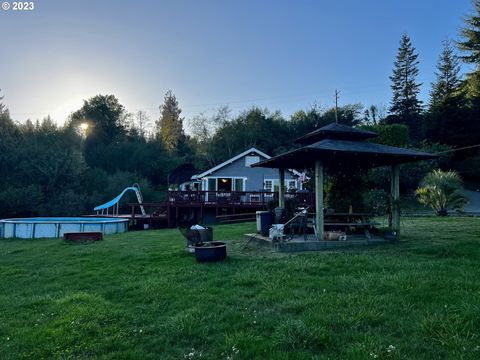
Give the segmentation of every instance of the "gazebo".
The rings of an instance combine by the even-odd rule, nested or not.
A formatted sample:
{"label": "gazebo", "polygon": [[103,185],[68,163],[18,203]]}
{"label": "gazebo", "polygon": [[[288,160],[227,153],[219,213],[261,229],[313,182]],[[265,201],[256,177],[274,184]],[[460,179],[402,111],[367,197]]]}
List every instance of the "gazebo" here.
{"label": "gazebo", "polygon": [[385,166],[391,166],[391,179],[392,215],[389,227],[398,234],[400,229],[400,210],[398,204],[400,195],[399,182],[400,164],[436,158],[436,155],[409,149],[383,145],[367,141],[378,136],[376,133],[339,124],[333,123],[306,134],[295,141],[303,146],[297,149],[292,150],[257,163],[251,166],[279,168],[279,208],[285,207],[285,186],[284,181],[285,169],[293,168],[297,169],[310,168],[315,168],[315,204],[316,208],[315,225],[318,240],[323,240],[324,236],[323,192],[324,182],[324,167],[350,169],[354,171],[358,168],[371,168]]}

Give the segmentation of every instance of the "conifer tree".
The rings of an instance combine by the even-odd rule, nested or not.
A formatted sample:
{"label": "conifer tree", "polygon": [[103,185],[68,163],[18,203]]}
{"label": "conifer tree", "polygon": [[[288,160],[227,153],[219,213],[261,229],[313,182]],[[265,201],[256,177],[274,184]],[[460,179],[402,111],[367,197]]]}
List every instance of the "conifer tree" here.
{"label": "conifer tree", "polygon": [[469,136],[465,129],[467,120],[464,112],[465,98],[460,77],[460,70],[459,59],[455,54],[450,42],[448,40],[443,43],[443,50],[440,56],[437,64],[436,79],[432,86],[430,96],[429,113],[424,117],[423,132],[426,138],[435,142],[446,143],[452,145],[457,145],[462,144],[465,140],[465,136]]}
{"label": "conifer tree", "polygon": [[465,19],[465,27],[462,28],[460,33],[463,38],[463,41],[459,41],[458,44],[460,49],[466,53],[461,57],[465,62],[473,64],[480,65],[480,0],[475,0],[473,4],[475,13],[469,16]]}
{"label": "conifer tree", "polygon": [[[475,66],[472,72],[468,73],[464,82],[463,82],[466,100],[462,116],[464,124],[461,129],[457,129],[457,133],[463,134],[462,145],[476,145],[480,136],[480,39],[480,0],[474,0],[472,14],[465,18],[465,26],[460,30],[461,40],[457,44],[462,53],[461,59],[466,63],[471,64]],[[480,162],[480,152],[475,154],[471,153],[474,157],[474,163]],[[468,164],[467,169],[473,167]]]}
{"label": "conifer tree", "polygon": [[474,13],[465,19],[465,26],[461,29],[460,33],[462,40],[457,43],[459,48],[463,53],[461,57],[462,60],[467,63],[476,65],[475,69],[472,73],[468,74],[466,83],[467,87],[467,92],[470,99],[475,99],[478,104],[480,97],[480,0],[474,0],[473,4],[474,6]]}
{"label": "conifer tree", "polygon": [[164,99],[164,103],[160,108],[161,115],[156,124],[157,126],[157,137],[159,137],[163,143],[166,149],[170,152],[175,152],[184,136],[183,122],[183,118],[180,118],[181,110],[175,96],[172,91],[168,91],[165,95]]}
{"label": "conifer tree", "polygon": [[461,82],[460,75],[460,69],[459,58],[455,55],[454,50],[449,39],[443,42],[443,50],[440,56],[437,64],[436,81],[432,84],[432,88],[430,94],[430,108],[441,105],[445,101],[451,99],[457,95],[458,95]]}
{"label": "conifer tree", "polygon": [[404,123],[410,127],[413,137],[419,130],[419,116],[422,110],[422,102],[418,99],[421,83],[417,83],[416,79],[419,73],[418,66],[418,55],[415,50],[408,35],[403,33],[394,66],[393,73],[390,77],[392,82],[391,87],[393,91],[393,96],[391,102],[390,111],[393,116],[390,117],[392,123]]}
{"label": "conifer tree", "polygon": [[[0,115],[2,115],[6,110],[6,108],[2,101],[3,101],[4,98],[5,97],[0,95]],[[0,90],[1,92],[1,88]]]}

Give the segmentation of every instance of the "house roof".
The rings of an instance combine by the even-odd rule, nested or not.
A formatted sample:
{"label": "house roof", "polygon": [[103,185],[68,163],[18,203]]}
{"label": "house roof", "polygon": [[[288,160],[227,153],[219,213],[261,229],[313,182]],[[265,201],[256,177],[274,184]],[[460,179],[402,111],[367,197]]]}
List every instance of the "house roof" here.
{"label": "house roof", "polygon": [[376,137],[379,135],[375,133],[370,131],[355,128],[340,124],[335,123],[331,123],[304,135],[301,137],[295,140],[295,142],[305,144],[309,144],[325,139],[350,140],[363,140]]}
{"label": "house roof", "polygon": [[193,180],[201,179],[203,177],[209,175],[218,170],[226,166],[247,155],[254,153],[259,155],[269,160],[270,156],[257,149],[253,147],[249,149],[214,167],[200,174],[194,175],[190,178]]}

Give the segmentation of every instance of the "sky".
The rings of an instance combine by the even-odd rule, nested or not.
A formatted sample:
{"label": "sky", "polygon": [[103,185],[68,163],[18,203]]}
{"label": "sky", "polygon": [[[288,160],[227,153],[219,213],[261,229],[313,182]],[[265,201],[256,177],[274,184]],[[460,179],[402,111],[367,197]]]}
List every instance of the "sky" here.
{"label": "sky", "polygon": [[253,106],[267,107],[271,111],[279,110],[287,118],[295,111],[308,108],[314,104],[330,108],[335,105],[334,91],[340,90],[339,105],[358,103],[388,107],[391,95],[389,78],[402,33],[408,33],[419,54],[420,68],[419,81],[423,83],[421,98],[427,102],[430,84],[435,78],[435,67],[445,39],[457,39],[464,17],[472,11],[471,0],[292,0],[288,1],[254,0],[134,0],[34,0],[34,11],[0,10],[0,89],[13,119],[18,122],[41,119],[49,114],[58,124],[63,124],[69,113],[80,108],[84,100],[99,94],[114,94],[129,112],[146,111],[152,121],[157,120],[165,91],[171,90],[175,93],[186,120],[201,113],[209,115],[222,105],[228,105],[234,115]]}

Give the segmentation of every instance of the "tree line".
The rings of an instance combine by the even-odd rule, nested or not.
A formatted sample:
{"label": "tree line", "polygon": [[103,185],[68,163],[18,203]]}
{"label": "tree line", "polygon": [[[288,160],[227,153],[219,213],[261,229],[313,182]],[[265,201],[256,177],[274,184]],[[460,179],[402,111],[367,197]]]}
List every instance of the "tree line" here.
{"label": "tree line", "polygon": [[[191,175],[221,162],[253,146],[271,155],[275,155],[296,147],[294,140],[308,132],[335,121],[335,109],[314,105],[307,109],[296,111],[288,119],[277,111],[272,112],[265,108],[253,107],[233,116],[228,106],[221,107],[211,116],[200,114],[187,120],[182,115],[181,107],[173,92],[169,91],[165,95],[153,132],[148,130],[149,117],[143,112],[129,113],[114,95],[98,95],[86,100],[81,108],[71,114],[63,126],[58,126],[48,117],[40,121],[29,121],[21,125],[12,119],[2,97],[0,97],[0,216],[71,215],[91,213],[93,207],[114,197],[124,187],[136,182],[140,184],[146,200],[151,202],[163,200],[165,188],[176,186]],[[373,130],[381,135],[374,141],[389,145],[411,147],[443,154],[438,161],[404,166],[402,182],[403,191],[413,193],[420,179],[434,167],[457,169],[464,178],[474,181],[480,181],[480,154],[479,147],[480,131],[480,0],[475,0],[473,12],[466,19],[457,42],[446,40],[439,58],[428,101],[425,105],[419,98],[420,88],[427,85],[418,83],[420,57],[407,33],[402,36],[390,78],[392,95],[388,109],[373,105],[365,107],[360,104],[349,104],[339,107],[337,114],[339,123]],[[384,168],[356,176],[369,190],[370,198],[357,200],[371,205],[379,200],[377,191],[387,188],[388,176]],[[341,201],[354,202],[343,195],[353,186],[352,177],[345,174],[333,174],[327,187],[330,192],[330,202]],[[469,64],[470,72],[462,73],[461,63]]]}

